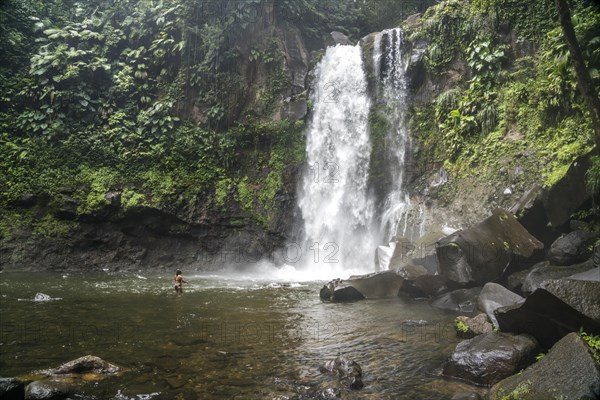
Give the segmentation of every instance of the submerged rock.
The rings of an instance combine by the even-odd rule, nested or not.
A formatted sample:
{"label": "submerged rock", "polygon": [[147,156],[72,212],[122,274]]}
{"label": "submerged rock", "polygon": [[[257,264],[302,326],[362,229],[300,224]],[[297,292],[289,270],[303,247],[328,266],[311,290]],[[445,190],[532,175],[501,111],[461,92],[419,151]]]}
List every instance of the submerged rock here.
{"label": "submerged rock", "polygon": [[462,312],[472,312],[475,310],[475,306],[477,302],[477,297],[481,291],[480,286],[475,288],[467,289],[460,289],[441,295],[432,302],[432,306],[441,309]]}
{"label": "submerged rock", "polygon": [[543,248],[543,244],[535,238],[517,221],[513,215],[503,210],[499,209],[494,211],[493,215],[473,227],[459,231],[438,241],[436,251],[439,262],[440,274],[453,284],[457,286],[466,286],[481,285],[499,278],[510,265],[529,258],[533,256],[535,251]]}
{"label": "submerged rock", "polygon": [[477,336],[471,339],[460,342],[444,367],[443,371],[444,375],[467,380],[481,385],[491,385],[521,370],[535,361],[535,357],[539,352],[539,347],[534,339],[525,335],[519,335],[515,336],[507,334],[493,332]]}
{"label": "submerged rock", "polygon": [[0,399],[5,400],[20,400],[24,399],[25,393],[25,388],[24,383],[20,381],[15,378],[0,378]]}
{"label": "submerged rock", "polygon": [[575,333],[570,333],[559,341],[543,358],[519,374],[507,378],[499,382],[491,388],[488,399],[493,400],[499,400],[508,398],[521,400],[560,399],[574,400],[585,399],[600,399],[600,373],[599,368],[591,354],[588,345]]}
{"label": "submerged rock", "polygon": [[477,304],[479,310],[485,312],[495,327],[498,327],[498,323],[494,314],[494,311],[498,308],[517,304],[523,302],[524,298],[498,284],[492,282],[485,284],[478,297]]}
{"label": "submerged rock", "polygon": [[87,355],[63,364],[61,366],[46,371],[47,374],[52,375],[84,374],[90,373],[97,374],[113,374],[119,371],[119,367],[113,364],[107,362],[98,357],[90,355]]}
{"label": "submerged rock", "polygon": [[337,357],[336,359],[327,361],[319,366],[319,372],[337,374],[342,382],[343,383],[353,389],[361,389],[364,385],[362,381],[362,370],[359,364],[354,361],[350,360],[345,357]]}
{"label": "submerged rock", "polygon": [[600,334],[600,323],[581,313],[545,289],[538,289],[521,304],[499,308],[494,312],[501,331],[505,332],[524,333],[534,336],[543,348],[548,349],[566,335],[582,328],[590,334]]}

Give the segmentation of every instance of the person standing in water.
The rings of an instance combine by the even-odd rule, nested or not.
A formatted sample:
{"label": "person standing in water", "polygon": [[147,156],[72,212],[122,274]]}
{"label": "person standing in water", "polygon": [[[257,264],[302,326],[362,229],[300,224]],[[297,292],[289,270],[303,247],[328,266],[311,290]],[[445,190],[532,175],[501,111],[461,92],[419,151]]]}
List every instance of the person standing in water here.
{"label": "person standing in water", "polygon": [[175,289],[177,293],[182,293],[182,284],[184,283],[188,283],[188,282],[184,280],[182,274],[181,270],[177,270],[176,273],[174,280],[175,278]]}

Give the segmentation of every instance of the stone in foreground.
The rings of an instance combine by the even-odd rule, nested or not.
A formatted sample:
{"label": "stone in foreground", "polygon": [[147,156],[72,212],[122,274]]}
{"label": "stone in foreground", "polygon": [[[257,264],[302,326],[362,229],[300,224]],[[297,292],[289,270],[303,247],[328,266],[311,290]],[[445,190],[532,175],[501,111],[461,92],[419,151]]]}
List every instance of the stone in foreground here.
{"label": "stone in foreground", "polygon": [[574,400],[587,399],[600,399],[600,372],[586,343],[575,333],[571,333],[562,339],[540,360],[519,374],[507,378],[494,385],[490,391],[489,400],[499,400],[507,398],[523,400],[554,399]]}
{"label": "stone in foreground", "polygon": [[15,378],[0,378],[0,399],[5,400],[20,400],[24,399],[25,393],[25,389],[24,384]]}
{"label": "stone in foreground", "polygon": [[493,332],[481,335],[471,339],[460,342],[444,367],[444,375],[458,378],[482,385],[491,385],[518,372],[535,361],[535,357],[539,352],[539,348],[536,342],[532,337],[525,335],[512,335]]}
{"label": "stone in foreground", "polygon": [[43,371],[50,375],[59,375],[82,374],[92,373],[95,374],[113,374],[119,371],[119,367],[113,364],[107,362],[98,357],[90,355],[87,355],[63,364],[61,366],[45,371]]}
{"label": "stone in foreground", "polygon": [[478,297],[477,302],[478,309],[486,313],[490,320],[497,329],[498,323],[494,314],[495,309],[502,307],[518,304],[524,301],[524,298],[498,284],[492,282],[485,284]]}

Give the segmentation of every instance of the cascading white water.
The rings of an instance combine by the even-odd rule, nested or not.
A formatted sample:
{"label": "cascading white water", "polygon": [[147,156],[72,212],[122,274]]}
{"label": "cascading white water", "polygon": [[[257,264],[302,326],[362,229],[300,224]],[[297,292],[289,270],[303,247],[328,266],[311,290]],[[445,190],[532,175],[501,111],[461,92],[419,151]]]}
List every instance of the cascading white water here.
{"label": "cascading white water", "polygon": [[379,79],[379,98],[388,111],[387,115],[391,127],[387,137],[387,153],[388,165],[393,179],[384,203],[384,207],[381,219],[381,230],[384,234],[386,242],[396,236],[401,236],[413,239],[417,232],[413,233],[409,221],[409,214],[411,210],[410,198],[404,186],[407,149],[410,145],[410,136],[406,125],[407,91],[406,68],[402,58],[403,31],[399,28],[382,31],[375,37],[373,59],[375,74]]}
{"label": "cascading white water", "polygon": [[307,134],[307,161],[311,170],[302,177],[299,193],[299,205],[304,223],[303,267],[315,271],[315,276],[325,276],[329,274],[372,271],[376,239],[373,233],[374,203],[368,191],[368,178],[371,147],[368,131],[368,116],[370,108],[370,101],[367,91],[367,83],[359,46],[343,46],[329,47],[315,70],[316,87],[311,99],[314,106]]}

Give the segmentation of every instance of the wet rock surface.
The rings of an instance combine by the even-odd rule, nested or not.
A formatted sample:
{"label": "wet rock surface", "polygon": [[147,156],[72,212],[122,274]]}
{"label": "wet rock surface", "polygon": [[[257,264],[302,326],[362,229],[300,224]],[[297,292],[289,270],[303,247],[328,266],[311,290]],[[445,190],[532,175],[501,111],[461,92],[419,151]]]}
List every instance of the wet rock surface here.
{"label": "wet rock surface", "polygon": [[586,343],[575,333],[571,333],[563,338],[540,360],[519,374],[507,378],[499,382],[490,389],[489,400],[498,400],[509,398],[524,400],[555,399],[596,399],[600,397],[600,372],[594,360]]}
{"label": "wet rock surface", "polygon": [[25,393],[25,387],[23,382],[21,382],[15,378],[0,378],[0,399],[5,400],[20,400],[24,399]]}
{"label": "wet rock surface", "polygon": [[493,332],[493,327],[492,323],[488,320],[488,316],[482,312],[476,316],[471,318],[466,316],[458,316],[455,320],[455,325],[457,332],[457,336],[466,339],[470,339],[478,335],[489,333]]}
{"label": "wet rock surface", "polygon": [[600,323],[600,281],[575,280],[569,279],[561,279],[559,280],[549,280],[544,282],[544,289],[575,309],[581,313],[591,318]]}
{"label": "wet rock surface", "polygon": [[534,339],[525,335],[519,335],[515,336],[508,334],[491,332],[459,343],[442,370],[444,375],[459,378],[483,385],[491,385],[521,370],[535,361],[535,356],[539,351],[538,345]]}
{"label": "wet rock surface", "polygon": [[477,302],[477,297],[483,288],[477,287],[476,288],[466,289],[460,289],[446,293],[438,297],[431,303],[433,307],[446,310],[461,312],[474,312]]}
{"label": "wet rock surface", "polygon": [[91,373],[96,374],[113,374],[119,371],[119,367],[113,364],[107,362],[98,357],[90,355],[86,355],[77,359],[67,362],[56,368],[43,371],[50,375],[58,375],[81,374]]}
{"label": "wet rock surface", "polygon": [[65,383],[52,381],[35,381],[27,385],[25,392],[25,400],[62,400],[66,399],[71,395],[71,391]]}
{"label": "wet rock surface", "polygon": [[534,256],[535,252],[543,248],[543,244],[530,234],[516,219],[513,215],[503,210],[494,210],[494,214],[473,227],[459,231],[440,240],[436,248],[440,272],[448,281],[457,286],[468,286],[481,285],[499,278],[509,266],[517,264]]}
{"label": "wet rock surface", "polygon": [[529,295],[539,288],[543,288],[545,280],[558,279],[587,271],[592,267],[592,261],[587,261],[580,264],[565,266],[559,266],[551,265],[548,261],[544,261],[535,265],[527,275],[522,283],[521,290],[524,294]]}
{"label": "wet rock surface", "polygon": [[582,262],[590,258],[592,254],[590,247],[595,241],[597,237],[595,233],[578,230],[579,231],[574,231],[558,238],[551,246],[548,253],[548,258],[551,263],[555,265],[570,265]]}

